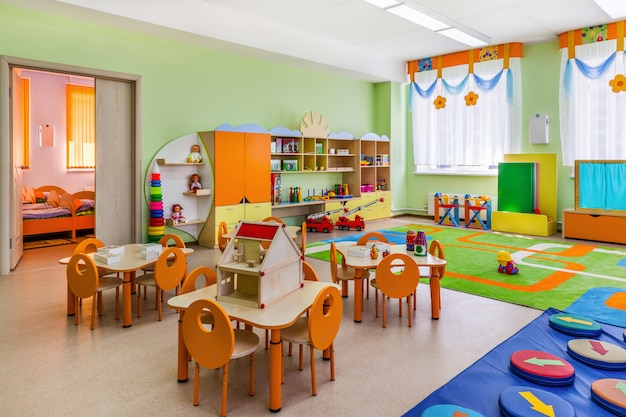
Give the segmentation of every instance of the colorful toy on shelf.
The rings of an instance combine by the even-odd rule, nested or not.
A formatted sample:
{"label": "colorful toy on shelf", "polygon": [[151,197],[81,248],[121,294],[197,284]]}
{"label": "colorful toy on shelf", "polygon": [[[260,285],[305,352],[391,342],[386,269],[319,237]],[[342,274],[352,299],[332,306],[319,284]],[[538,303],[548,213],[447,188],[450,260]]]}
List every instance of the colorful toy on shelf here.
{"label": "colorful toy on shelf", "polygon": [[171,221],[172,219],[173,224],[185,223],[188,221],[187,220],[182,213],[183,209],[181,205],[176,203],[177,204],[173,204],[172,209],[172,213],[170,219]]}
{"label": "colorful toy on shelf", "polygon": [[[472,196],[469,194],[465,194],[465,227],[475,227],[487,230],[491,229],[491,218],[492,204],[489,196]],[[483,220],[482,213],[484,213],[484,218]]]}
{"label": "colorful toy on shelf", "polygon": [[191,151],[187,158],[187,162],[190,163],[200,163],[204,160],[200,152],[200,146],[196,144],[195,144],[191,146]]}
{"label": "colorful toy on shelf", "polygon": [[189,189],[192,193],[203,188],[200,182],[200,176],[196,173],[195,173],[190,176],[190,180]]}
{"label": "colorful toy on shelf", "polygon": [[499,264],[498,269],[498,273],[504,273],[510,275],[518,274],[519,270],[516,264],[513,260],[510,254],[506,251],[499,251],[497,258]]}
{"label": "colorful toy on shelf", "polygon": [[328,216],[333,214],[345,210],[342,208],[333,210],[325,211],[308,215],[306,219],[306,226],[308,232],[321,232],[328,233],[333,230],[333,222]]}
{"label": "colorful toy on shelf", "polygon": [[151,175],[150,192],[150,201],[149,205],[150,211],[150,217],[148,229],[148,240],[151,242],[158,242],[165,233],[165,226],[162,194],[160,174],[156,168]]}
{"label": "colorful toy on shelf", "polygon": [[364,218],[358,215],[355,216],[354,220],[351,220],[347,217],[361,210],[366,207],[370,206],[378,202],[382,202],[385,200],[381,198],[380,200],[374,200],[367,203],[354,208],[350,210],[344,209],[345,212],[339,217],[335,225],[339,230],[349,230],[353,229],[359,231],[365,229],[365,225]]}
{"label": "colorful toy on shelf", "polygon": [[[434,212],[435,218],[435,222],[440,225],[452,223],[455,227],[459,227],[459,201],[458,196],[454,195],[455,196],[440,193],[436,193],[434,201],[435,208]],[[442,217],[440,215],[440,209],[444,209],[444,213]]]}

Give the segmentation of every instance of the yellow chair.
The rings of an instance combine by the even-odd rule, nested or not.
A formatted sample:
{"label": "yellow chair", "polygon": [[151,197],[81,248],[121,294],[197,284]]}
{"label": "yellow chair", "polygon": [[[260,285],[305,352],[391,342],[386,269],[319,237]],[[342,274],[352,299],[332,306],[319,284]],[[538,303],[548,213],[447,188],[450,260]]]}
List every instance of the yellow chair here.
{"label": "yellow chair", "polygon": [[[96,309],[97,307],[101,316],[102,314],[102,292],[109,289],[116,288],[116,319],[119,319],[119,286],[123,283],[121,279],[114,277],[100,277],[97,268],[93,259],[84,253],[77,253],[72,256],[67,266],[66,273],[68,285],[74,296],[74,302],[77,304],[78,299],[86,299],[93,296],[92,304],[91,323],[91,330],[94,330]],[[75,325],[78,325],[78,311],[75,312]]]}
{"label": "yellow chair", "polygon": [[[375,279],[370,280],[372,287],[382,292],[382,327],[386,327],[386,301],[387,297],[401,300],[406,297],[407,301],[408,325],[412,327],[411,296],[417,290],[417,286],[419,282],[419,270],[417,265],[410,256],[403,253],[388,254],[378,265]],[[376,291],[376,317],[378,317],[378,291]],[[399,315],[402,316],[402,305],[399,303]]]}
{"label": "yellow chair", "polygon": [[[199,405],[199,397],[200,365],[209,369],[223,368],[223,374],[221,408],[221,416],[226,416],[229,364],[230,360],[250,355],[250,376],[249,395],[254,395],[254,354],[259,344],[259,338],[254,332],[246,330],[233,329],[230,318],[220,305],[210,299],[201,299],[192,303],[186,311],[183,318],[182,325],[183,338],[188,351],[195,362],[194,389],[194,405]],[[214,323],[211,330],[206,329],[200,317],[208,311],[214,317]]]}
{"label": "yellow chair", "polygon": [[[342,258],[341,268],[338,264],[338,257],[335,242],[331,242],[330,247],[330,258],[331,276],[333,283],[341,284],[343,289],[343,296],[346,297],[348,292],[347,285],[347,281],[355,279],[355,269],[351,267],[347,267]],[[362,279],[369,279],[370,274],[368,270],[362,270]]]}
{"label": "yellow chair", "polygon": [[[370,242],[375,241],[386,243],[389,243],[385,236],[378,232],[369,232],[360,237],[357,242],[357,245],[365,245]],[[369,299],[369,278],[365,279],[366,298]]]}
{"label": "yellow chair", "polygon": [[138,317],[141,317],[142,312],[141,301],[141,287],[144,287],[144,292],[146,292],[148,287],[155,287],[156,291],[156,304],[158,312],[158,320],[162,321],[162,303],[164,292],[169,290],[176,289],[178,294],[178,287],[184,278],[187,270],[186,256],[180,248],[174,247],[170,247],[163,250],[156,261],[154,272],[137,277],[135,281],[138,286],[137,294],[138,304]]}
{"label": "yellow chair", "polygon": [[[312,395],[317,395],[314,350],[324,350],[329,349],[331,382],[335,380],[334,357],[334,348],[333,343],[340,327],[342,316],[342,301],[340,291],[335,287],[327,287],[317,295],[307,317],[301,317],[291,326],[281,331],[282,340],[286,342],[309,346],[310,361],[311,365]],[[300,370],[304,369],[301,356]]]}
{"label": "yellow chair", "polygon": [[[430,278],[431,301],[432,303],[436,299],[440,310],[441,306],[440,287],[437,282],[433,285],[432,279],[439,279],[439,280],[443,279],[445,272],[445,265],[440,267],[419,267],[420,275],[421,278]],[[441,259],[445,260],[445,255],[443,245],[437,240],[431,240],[428,250],[429,254],[433,255]],[[414,309],[416,309],[416,291],[414,294]]]}

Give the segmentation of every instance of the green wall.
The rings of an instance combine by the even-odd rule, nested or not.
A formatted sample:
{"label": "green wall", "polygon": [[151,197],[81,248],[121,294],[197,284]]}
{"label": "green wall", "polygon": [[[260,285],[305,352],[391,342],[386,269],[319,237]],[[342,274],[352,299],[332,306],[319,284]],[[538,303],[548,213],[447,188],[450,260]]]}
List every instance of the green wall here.
{"label": "green wall", "polygon": [[[370,131],[392,138],[393,190],[392,209],[425,209],[429,192],[458,192],[486,195],[497,195],[497,181],[496,177],[414,175],[412,162],[411,115],[407,107],[407,87],[396,83],[374,84],[247,58],[189,45],[0,5],[0,54],[29,59],[140,75],[142,79],[142,172],[146,170],[152,158],[160,148],[173,139],[190,132],[214,129],[225,122],[235,126],[246,123],[254,123],[269,129],[278,125],[298,129],[302,116],[310,110],[323,114],[333,132],[347,131],[358,137]],[[556,41],[525,46],[522,64],[523,81],[522,152],[560,154],[560,139],[558,125],[558,84],[560,57]],[[549,114],[550,122],[550,145],[530,145],[528,141],[528,117],[537,113]],[[573,186],[569,168],[560,167],[559,172],[559,210],[573,205]]]}

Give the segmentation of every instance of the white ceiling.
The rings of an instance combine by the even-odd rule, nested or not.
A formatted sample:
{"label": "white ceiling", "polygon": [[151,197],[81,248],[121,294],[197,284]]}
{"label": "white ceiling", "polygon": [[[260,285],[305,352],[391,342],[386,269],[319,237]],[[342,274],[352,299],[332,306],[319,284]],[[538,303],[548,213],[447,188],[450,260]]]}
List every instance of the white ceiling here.
{"label": "white ceiling", "polygon": [[[374,82],[387,81],[405,82],[405,61],[470,49],[466,46],[429,30],[424,29],[361,0],[63,0],[0,0],[3,3],[90,22],[181,41],[242,55]],[[493,45],[509,42],[537,43],[556,39],[557,35],[566,31],[613,21],[591,0],[417,0],[420,4],[491,38]]]}

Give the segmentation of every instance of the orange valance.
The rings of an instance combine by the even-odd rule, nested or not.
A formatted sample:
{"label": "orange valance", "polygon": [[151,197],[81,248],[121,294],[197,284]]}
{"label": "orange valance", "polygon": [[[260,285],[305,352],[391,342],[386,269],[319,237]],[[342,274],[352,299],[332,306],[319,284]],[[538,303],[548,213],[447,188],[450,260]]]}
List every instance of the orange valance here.
{"label": "orange valance", "polygon": [[[624,27],[625,21],[620,21],[603,25],[597,25],[590,28],[584,28],[565,32],[559,35],[559,49],[568,48],[568,55],[570,59],[575,57],[574,51],[576,46],[588,43],[616,39],[617,41],[617,50],[622,51],[624,50]],[[595,36],[592,39],[586,36],[590,33],[590,29],[594,29],[599,33],[606,34],[606,38]]]}
{"label": "orange valance", "polygon": [[[441,71],[443,68],[466,64],[473,66],[474,63],[488,60],[501,59],[505,59],[505,68],[508,68],[508,59],[512,57],[523,57],[522,43],[509,43],[480,48],[422,59],[407,62],[407,71],[412,83],[414,80],[414,73],[420,71],[438,69],[438,76],[441,77]],[[425,66],[421,65],[426,62]]]}

